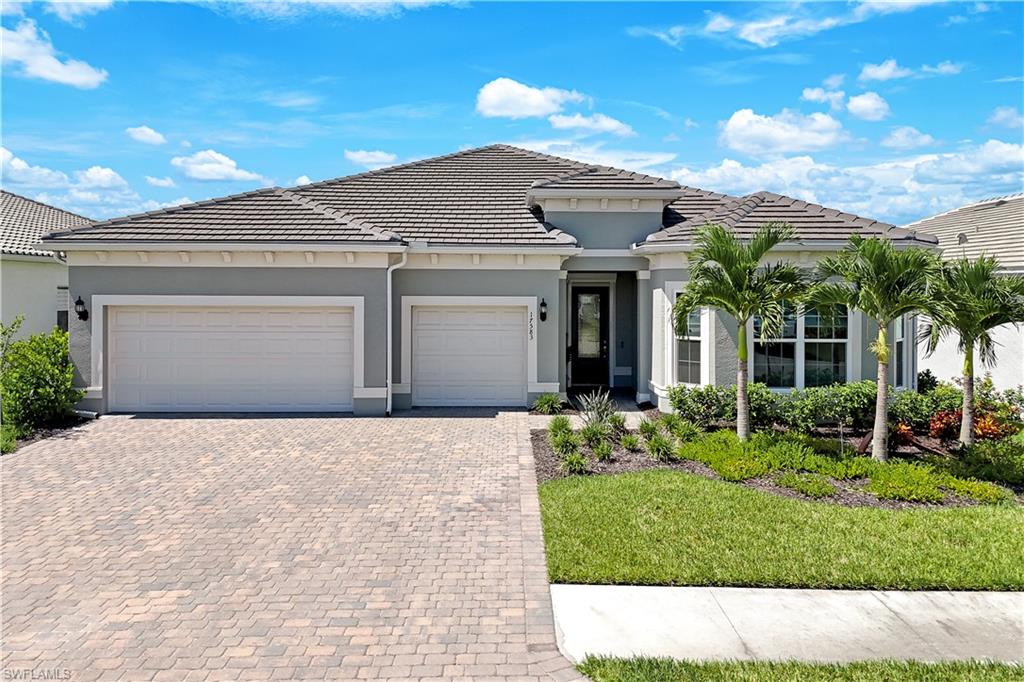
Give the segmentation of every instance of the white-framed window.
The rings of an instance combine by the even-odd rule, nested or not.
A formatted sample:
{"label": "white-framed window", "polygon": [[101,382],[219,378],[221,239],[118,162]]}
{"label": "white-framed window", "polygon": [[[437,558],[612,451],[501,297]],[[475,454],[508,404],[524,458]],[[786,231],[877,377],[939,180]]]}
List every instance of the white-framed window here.
{"label": "white-framed window", "polygon": [[680,383],[698,385],[702,383],[701,364],[702,353],[701,340],[701,310],[697,309],[690,312],[687,318],[684,333],[676,336],[675,372],[674,381]]}
{"label": "white-framed window", "polygon": [[894,360],[892,364],[893,372],[893,385],[898,388],[906,387],[906,320],[905,316],[901,316],[894,321],[893,342],[893,352]]}
{"label": "white-framed window", "polygon": [[850,316],[845,307],[838,308],[829,315],[825,315],[814,309],[799,311],[792,303],[784,306],[784,320],[781,332],[777,337],[760,342],[761,320],[755,316],[749,327],[751,346],[749,365],[751,381],[762,383],[773,389],[798,389],[848,382],[850,374]]}

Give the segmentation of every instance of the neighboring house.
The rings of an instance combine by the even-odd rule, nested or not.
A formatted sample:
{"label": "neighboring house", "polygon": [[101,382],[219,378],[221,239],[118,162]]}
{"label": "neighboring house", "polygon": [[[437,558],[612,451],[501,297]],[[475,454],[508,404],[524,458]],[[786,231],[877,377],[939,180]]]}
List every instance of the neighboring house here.
{"label": "neighboring house", "polygon": [[17,336],[22,337],[52,330],[55,325],[67,330],[67,285],[68,277],[66,264],[54,253],[37,248],[40,238],[47,233],[56,230],[71,229],[89,224],[89,219],[6,191],[0,190],[0,303],[0,315],[4,324],[9,324],[19,315],[25,316]]}
{"label": "neighboring house", "polygon": [[[778,254],[810,267],[822,255],[843,247],[850,233],[885,237],[906,245],[935,243],[906,230],[774,194],[760,193],[740,198],[680,186],[673,181],[549,156],[505,145],[496,145],[289,189],[272,188],[99,223],[50,235],[45,244],[68,253],[71,299],[82,298],[88,320],[71,320],[71,354],[90,409],[102,411],[349,411],[372,415],[410,406],[524,406],[540,393],[574,391],[602,385],[629,388],[638,402],[653,401],[666,408],[666,389],[675,382],[732,384],[735,376],[735,324],[708,310],[694,316],[687,336],[677,340],[670,319],[671,302],[687,280],[687,257],[696,227],[715,220],[745,234],[768,219],[793,223],[798,237]],[[875,366],[866,345],[876,335],[869,322],[855,312],[829,326],[813,314],[794,316],[783,338],[754,347],[751,377],[780,389],[873,377]],[[896,339],[895,384],[911,386],[915,375],[909,335]]]}
{"label": "neighboring house", "polygon": [[[1024,193],[984,200],[913,223],[906,228],[934,235],[938,238],[943,257],[948,259],[963,258],[975,259],[981,255],[996,256],[1005,272],[1024,274]],[[990,373],[994,383],[1000,389],[1012,388],[1024,384],[1024,326],[1005,325],[994,330],[991,335],[997,344],[997,363],[993,368],[981,364],[976,357],[977,374]],[[957,350],[955,337],[942,340],[934,353],[929,356],[924,346],[918,348],[919,364],[922,369],[928,369],[940,379],[949,380],[962,376],[963,357]]]}

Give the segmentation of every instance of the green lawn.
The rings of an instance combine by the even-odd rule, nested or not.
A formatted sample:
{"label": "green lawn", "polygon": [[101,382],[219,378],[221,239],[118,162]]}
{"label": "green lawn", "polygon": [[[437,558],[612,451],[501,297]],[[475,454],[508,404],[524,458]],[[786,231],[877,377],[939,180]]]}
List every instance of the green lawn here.
{"label": "green lawn", "polygon": [[814,664],[785,662],[781,663],[756,662],[698,663],[675,661],[664,659],[622,659],[588,658],[577,668],[596,682],[676,682],[689,681],[712,682],[897,682],[1006,681],[1021,679],[1022,669],[1004,664],[989,664],[970,662],[942,663],[931,664],[912,662],[862,662],[840,665]]}
{"label": "green lawn", "polygon": [[1016,590],[1024,588],[1024,508],[1014,505],[892,511],[870,508],[853,508],[788,499],[732,484],[679,472],[660,470],[629,474],[573,477],[547,482],[539,487],[550,581],[558,583],[925,589],[969,589]]}

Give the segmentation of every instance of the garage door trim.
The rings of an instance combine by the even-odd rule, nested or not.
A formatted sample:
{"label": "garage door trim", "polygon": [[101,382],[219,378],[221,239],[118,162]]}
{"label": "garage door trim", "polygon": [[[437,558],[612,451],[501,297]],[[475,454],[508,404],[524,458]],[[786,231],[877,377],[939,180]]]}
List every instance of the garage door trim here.
{"label": "garage door trim", "polygon": [[106,308],[112,306],[145,306],[276,307],[339,307],[352,308],[353,314],[353,398],[365,397],[369,391],[376,395],[376,389],[364,389],[364,296],[233,296],[211,295],[92,295],[91,300],[91,337],[90,360],[92,385],[87,389],[90,397],[101,396],[104,382],[104,361],[107,331],[106,326]]}
{"label": "garage door trim", "polygon": [[467,307],[525,307],[527,312],[527,392],[533,393],[553,390],[557,392],[557,383],[552,390],[551,384],[539,384],[537,377],[537,315],[538,297],[532,296],[401,296],[401,383],[394,386],[395,393],[411,393],[412,363],[412,310],[414,306]]}

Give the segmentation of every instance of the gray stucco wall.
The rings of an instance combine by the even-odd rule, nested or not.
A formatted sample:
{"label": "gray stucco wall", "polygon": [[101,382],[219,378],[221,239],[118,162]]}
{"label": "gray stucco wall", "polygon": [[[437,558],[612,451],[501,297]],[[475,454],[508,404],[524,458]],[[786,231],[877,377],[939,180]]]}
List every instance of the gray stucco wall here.
{"label": "gray stucco wall", "polygon": [[606,213],[559,211],[547,211],[544,216],[546,221],[575,236],[580,246],[587,248],[610,249],[628,249],[631,244],[644,241],[648,235],[662,228],[662,213],[649,211],[637,212],[610,212]]}
{"label": "gray stucco wall", "polygon": [[31,335],[50,332],[57,325],[57,287],[67,285],[67,266],[50,259],[20,259],[16,257],[4,256],[0,261],[0,313],[5,324],[9,324],[20,314],[24,318],[16,338],[26,338]]}
{"label": "gray stucco wall", "polygon": [[[69,284],[72,300],[81,295],[89,310],[93,310],[92,295],[228,295],[251,296],[286,295],[313,296],[364,296],[364,386],[369,387],[384,387],[386,380],[386,317],[385,312],[386,270],[382,268],[305,268],[191,267],[71,266],[69,270]],[[73,313],[69,316],[70,356],[75,368],[75,384],[84,387],[97,384],[90,375],[91,321],[81,322]],[[86,403],[87,408],[103,410],[101,405]],[[356,412],[363,411],[357,399]]]}

